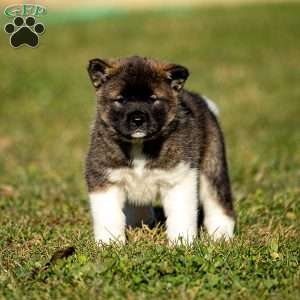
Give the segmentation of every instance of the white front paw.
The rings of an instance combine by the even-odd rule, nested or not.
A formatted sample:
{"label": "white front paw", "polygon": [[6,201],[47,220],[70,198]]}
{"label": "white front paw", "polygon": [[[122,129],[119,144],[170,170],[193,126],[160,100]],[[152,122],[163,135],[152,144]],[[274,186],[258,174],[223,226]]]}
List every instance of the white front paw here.
{"label": "white front paw", "polygon": [[210,235],[213,240],[218,240],[224,238],[225,240],[229,240],[233,237],[234,227],[235,223],[233,218],[224,215],[224,216],[216,218],[205,218],[204,223],[209,235]]}
{"label": "white front paw", "polygon": [[180,244],[191,245],[195,239],[197,234],[196,229],[193,229],[184,231],[177,232],[173,232],[169,230],[167,232],[168,237],[170,245],[171,244]]}
{"label": "white front paw", "polygon": [[113,242],[125,242],[125,216],[123,212],[123,204],[125,200],[125,196],[123,191],[116,186],[113,186],[108,189],[101,191],[96,192],[89,194],[90,198],[91,210],[93,218],[94,228],[94,234],[96,242],[103,243],[107,244]]}

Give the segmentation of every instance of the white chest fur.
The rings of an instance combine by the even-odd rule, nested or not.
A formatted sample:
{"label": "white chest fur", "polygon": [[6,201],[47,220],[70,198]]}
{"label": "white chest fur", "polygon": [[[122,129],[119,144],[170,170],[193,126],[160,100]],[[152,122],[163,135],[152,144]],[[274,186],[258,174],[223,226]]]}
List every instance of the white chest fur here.
{"label": "white chest fur", "polygon": [[188,164],[182,162],[172,169],[165,170],[163,169],[151,169],[145,168],[147,161],[146,157],[142,154],[142,145],[137,144],[132,147],[133,167],[131,168],[127,168],[111,169],[109,172],[109,178],[110,182],[117,184],[125,190],[129,202],[136,204],[147,204],[157,199],[157,197],[163,196],[166,191],[180,182],[189,174],[190,168]]}

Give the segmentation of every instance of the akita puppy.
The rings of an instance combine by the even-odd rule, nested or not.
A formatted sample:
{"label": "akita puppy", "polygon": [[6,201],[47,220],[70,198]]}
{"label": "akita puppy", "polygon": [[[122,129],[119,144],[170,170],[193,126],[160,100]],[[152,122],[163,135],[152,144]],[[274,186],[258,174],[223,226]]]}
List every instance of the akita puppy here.
{"label": "akita puppy", "polygon": [[86,177],[94,226],[95,238],[97,242],[108,243],[112,241],[125,241],[125,225],[137,226],[142,223],[151,224],[155,219],[151,204],[156,200],[160,200],[166,216],[167,237],[171,242],[184,241],[190,244],[197,235],[197,214],[199,206],[203,206],[204,216],[204,226],[213,239],[233,237],[234,227],[234,211],[225,153],[224,139],[216,115],[216,107],[204,98],[183,88],[185,82],[189,75],[187,68],[176,64],[165,63],[152,59],[135,56],[127,58],[114,60],[91,59],[88,68],[89,75],[96,92],[96,118],[92,129],[90,146],[86,161]]}

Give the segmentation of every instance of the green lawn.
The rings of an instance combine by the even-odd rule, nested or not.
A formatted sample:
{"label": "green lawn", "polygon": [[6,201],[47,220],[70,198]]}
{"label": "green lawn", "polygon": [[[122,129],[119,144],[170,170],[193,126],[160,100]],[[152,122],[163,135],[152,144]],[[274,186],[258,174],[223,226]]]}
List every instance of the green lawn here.
{"label": "green lawn", "polygon": [[[103,17],[97,21],[68,24],[46,24],[46,30],[38,49],[21,48],[11,49],[4,31],[0,36],[0,232],[0,299],[252,299],[300,299],[300,198],[300,83],[300,4],[279,5],[207,8],[182,12],[177,11]],[[137,54],[165,59],[185,65],[192,71],[186,88],[203,93],[216,101],[221,109],[221,122],[225,133],[238,222],[236,239],[228,243],[212,243],[203,234],[192,248],[171,248],[167,246],[164,234],[160,229],[152,231],[146,228],[129,232],[129,243],[124,247],[113,246],[101,249],[94,244],[83,172],[84,157],[88,146],[90,125],[94,115],[94,93],[85,69],[89,58],[126,56]],[[46,266],[54,252],[69,246],[77,248],[75,254],[66,259],[59,259]]]}

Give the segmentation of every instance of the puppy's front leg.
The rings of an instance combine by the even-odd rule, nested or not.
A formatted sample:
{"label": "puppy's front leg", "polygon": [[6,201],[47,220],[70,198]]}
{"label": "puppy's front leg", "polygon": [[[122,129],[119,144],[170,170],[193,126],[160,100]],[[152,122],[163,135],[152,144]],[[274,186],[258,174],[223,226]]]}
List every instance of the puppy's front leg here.
{"label": "puppy's front leg", "polygon": [[125,201],[125,194],[123,190],[117,186],[111,186],[101,191],[96,191],[89,194],[91,209],[93,218],[94,228],[94,233],[96,242],[108,243],[114,241],[125,242],[125,216],[123,212],[123,208]]}
{"label": "puppy's front leg", "polygon": [[191,243],[197,234],[197,183],[196,172],[193,170],[191,170],[188,175],[183,178],[181,182],[177,184],[169,190],[167,192],[163,200],[163,207],[167,218],[166,222],[167,226],[167,235],[170,242],[177,242],[181,240],[181,239],[188,244]]}

